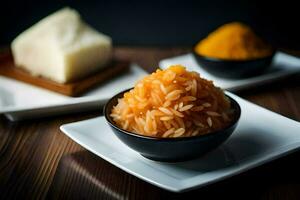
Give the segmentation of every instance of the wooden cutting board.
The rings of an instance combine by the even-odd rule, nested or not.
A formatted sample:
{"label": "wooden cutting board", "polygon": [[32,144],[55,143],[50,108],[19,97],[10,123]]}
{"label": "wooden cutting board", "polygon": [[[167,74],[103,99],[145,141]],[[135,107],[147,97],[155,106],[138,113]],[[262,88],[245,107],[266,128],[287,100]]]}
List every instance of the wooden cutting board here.
{"label": "wooden cutting board", "polygon": [[90,89],[117,75],[128,70],[130,62],[114,59],[109,65],[97,72],[87,77],[77,81],[69,83],[64,84],[58,83],[48,79],[41,77],[36,77],[31,75],[23,69],[17,68],[14,64],[13,58],[11,52],[8,50],[0,52],[0,75],[15,79],[24,82],[40,87],[56,92],[69,96],[78,96]]}

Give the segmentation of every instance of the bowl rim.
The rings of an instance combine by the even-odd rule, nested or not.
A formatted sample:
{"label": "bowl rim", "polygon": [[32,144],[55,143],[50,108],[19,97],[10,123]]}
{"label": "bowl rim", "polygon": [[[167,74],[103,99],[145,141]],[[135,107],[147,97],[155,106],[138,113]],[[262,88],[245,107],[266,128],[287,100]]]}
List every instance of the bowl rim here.
{"label": "bowl rim", "polygon": [[262,57],[255,58],[243,59],[225,59],[213,57],[203,55],[196,52],[195,49],[198,43],[197,41],[197,43],[193,45],[192,50],[193,55],[199,57],[197,58],[203,59],[208,61],[217,62],[224,62],[239,63],[254,62],[268,59],[272,59],[276,53],[277,51],[278,50],[274,47],[272,47],[272,53],[269,55]]}
{"label": "bowl rim", "polygon": [[137,138],[150,140],[163,142],[178,141],[183,141],[199,139],[211,137],[214,135],[220,134],[224,131],[229,129],[236,125],[239,121],[241,116],[241,108],[238,102],[231,97],[229,95],[225,94],[226,97],[230,99],[230,103],[234,105],[236,112],[233,121],[226,126],[222,129],[211,132],[208,134],[195,136],[183,137],[169,138],[157,137],[147,136],[131,132],[118,127],[109,115],[110,113],[111,112],[107,110],[107,108],[110,102],[119,96],[129,91],[134,88],[130,88],[130,89],[125,90],[118,93],[109,99],[105,105],[103,110],[105,118],[109,125],[121,132],[130,136],[136,137]]}

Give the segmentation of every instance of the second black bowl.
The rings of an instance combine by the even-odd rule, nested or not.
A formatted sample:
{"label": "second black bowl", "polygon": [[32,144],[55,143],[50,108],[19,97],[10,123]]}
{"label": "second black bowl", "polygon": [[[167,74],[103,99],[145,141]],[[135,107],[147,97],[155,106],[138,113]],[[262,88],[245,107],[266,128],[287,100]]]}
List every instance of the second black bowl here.
{"label": "second black bowl", "polygon": [[193,48],[193,53],[194,57],[199,65],[208,72],[212,74],[220,77],[233,79],[250,77],[253,76],[261,74],[269,68],[275,53],[275,51],[271,54],[268,56],[261,58],[245,60],[231,60],[214,58],[201,55],[195,52]]}
{"label": "second black bowl", "polygon": [[188,137],[170,138],[161,138],[145,136],[130,132],[118,127],[110,116],[111,111],[113,106],[117,105],[119,98],[122,98],[124,93],[128,91],[128,89],[116,95],[110,99],[107,103],[104,108],[104,115],[109,125],[112,129],[115,135],[124,143],[131,148],[137,151],[143,156],[152,160],[163,161],[167,161],[171,162],[188,160],[197,157],[210,151],[215,148],[222,143],[232,134],[236,127],[241,114],[241,110],[239,104],[235,100],[228,96],[231,102],[231,106],[234,111],[234,117],[231,123],[226,127],[224,129],[213,132],[206,135]]}

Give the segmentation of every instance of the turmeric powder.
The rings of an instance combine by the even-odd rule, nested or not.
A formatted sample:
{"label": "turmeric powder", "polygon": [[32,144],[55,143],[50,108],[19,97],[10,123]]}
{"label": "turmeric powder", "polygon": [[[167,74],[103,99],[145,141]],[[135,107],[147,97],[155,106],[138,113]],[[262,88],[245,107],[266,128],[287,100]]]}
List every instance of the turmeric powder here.
{"label": "turmeric powder", "polygon": [[256,35],[250,27],[242,23],[237,22],[234,22],[223,25],[209,35],[195,46],[195,52],[200,55],[216,58],[222,59],[239,60],[246,60],[260,58],[268,56],[272,54],[273,50],[270,45],[269,45]]}

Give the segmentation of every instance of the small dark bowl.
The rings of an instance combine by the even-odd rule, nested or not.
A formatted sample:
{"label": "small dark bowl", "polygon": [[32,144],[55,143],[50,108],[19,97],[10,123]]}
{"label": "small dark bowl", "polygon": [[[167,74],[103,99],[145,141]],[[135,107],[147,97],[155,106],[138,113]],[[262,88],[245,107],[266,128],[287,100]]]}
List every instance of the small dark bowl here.
{"label": "small dark bowl", "polygon": [[116,95],[109,100],[106,104],[104,108],[104,115],[108,123],[112,129],[115,135],[124,143],[131,148],[135,150],[145,157],[152,160],[174,162],[183,161],[195,158],[200,156],[210,151],[218,146],[222,143],[232,134],[236,127],[241,114],[241,110],[239,104],[235,100],[228,96],[227,97],[231,100],[231,105],[235,112],[233,121],[228,126],[221,130],[210,133],[206,135],[198,136],[187,137],[173,138],[161,138],[145,136],[134,133],[124,130],[117,126],[113,120],[110,116],[111,110],[117,103],[118,98],[122,98],[124,93],[128,91],[128,89]]}
{"label": "small dark bowl", "polygon": [[261,58],[245,60],[239,60],[221,59],[209,57],[201,55],[199,55],[194,49],[196,48],[193,48],[193,54],[198,64],[208,72],[219,77],[227,78],[232,79],[245,78],[250,77],[261,74],[269,68],[275,53],[275,51],[274,51],[268,56]]}

